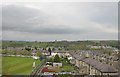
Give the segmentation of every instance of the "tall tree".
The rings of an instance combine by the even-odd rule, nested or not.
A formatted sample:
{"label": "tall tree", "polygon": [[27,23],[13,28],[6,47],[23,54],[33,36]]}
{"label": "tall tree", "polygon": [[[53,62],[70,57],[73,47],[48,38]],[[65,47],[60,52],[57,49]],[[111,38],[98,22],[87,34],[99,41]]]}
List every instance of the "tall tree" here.
{"label": "tall tree", "polygon": [[58,54],[56,54],[54,58],[54,62],[60,62],[60,58]]}
{"label": "tall tree", "polygon": [[51,48],[48,49],[48,50],[51,56]]}
{"label": "tall tree", "polygon": [[34,48],[37,50],[37,47]]}

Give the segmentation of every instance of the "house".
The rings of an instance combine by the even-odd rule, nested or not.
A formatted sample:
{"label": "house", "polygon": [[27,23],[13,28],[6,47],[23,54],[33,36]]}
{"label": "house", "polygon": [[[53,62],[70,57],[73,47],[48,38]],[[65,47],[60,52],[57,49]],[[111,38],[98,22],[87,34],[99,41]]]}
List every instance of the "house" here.
{"label": "house", "polygon": [[61,57],[69,57],[69,51],[55,51],[51,53],[51,57],[52,55],[53,57],[57,54]]}
{"label": "house", "polygon": [[72,60],[72,57],[68,57],[68,60]]}
{"label": "house", "polygon": [[14,48],[12,47],[7,47],[7,50],[14,50]]}
{"label": "house", "polygon": [[57,66],[62,67],[62,63],[53,63],[53,67],[59,67]]}
{"label": "house", "polygon": [[103,63],[99,61],[96,59],[89,58],[83,57],[77,54],[72,51],[70,52],[70,56],[74,57],[73,58],[73,61],[75,61],[75,66],[78,67],[80,73],[84,74],[93,75],[118,75],[118,70],[112,66],[111,66],[108,64]]}
{"label": "house", "polygon": [[57,53],[56,52],[52,52],[51,54],[52,58],[53,56],[54,58]]}
{"label": "house", "polygon": [[42,52],[42,56],[43,55],[47,56],[51,54],[47,51],[45,50],[43,50]]}
{"label": "house", "polygon": [[36,56],[38,54],[34,52],[33,53],[32,51],[31,56]]}
{"label": "house", "polygon": [[100,62],[104,62],[105,64],[105,56],[107,55],[101,54],[99,56],[99,60]]}
{"label": "house", "polygon": [[111,65],[116,68],[119,68],[119,61],[120,61],[118,57],[112,56],[110,57],[112,57],[110,61],[110,65]]}
{"label": "house", "polygon": [[61,57],[69,57],[69,51],[65,51],[63,50],[61,51],[56,51],[57,54]]}

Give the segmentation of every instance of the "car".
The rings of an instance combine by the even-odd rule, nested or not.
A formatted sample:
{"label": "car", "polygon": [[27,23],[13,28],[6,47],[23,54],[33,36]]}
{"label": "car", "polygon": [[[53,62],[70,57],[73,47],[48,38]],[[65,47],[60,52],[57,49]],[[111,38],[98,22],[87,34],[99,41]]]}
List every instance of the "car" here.
{"label": "car", "polygon": [[45,72],[44,71],[44,75],[53,75],[53,73]]}

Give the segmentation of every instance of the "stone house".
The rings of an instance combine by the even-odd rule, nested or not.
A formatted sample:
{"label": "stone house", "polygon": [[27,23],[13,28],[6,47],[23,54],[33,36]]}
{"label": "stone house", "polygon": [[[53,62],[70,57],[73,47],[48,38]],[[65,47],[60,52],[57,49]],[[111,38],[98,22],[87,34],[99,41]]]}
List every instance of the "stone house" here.
{"label": "stone house", "polygon": [[70,54],[73,58],[75,62],[75,66],[77,66],[79,70],[79,72],[83,74],[94,75],[117,75],[118,74],[118,70],[112,66],[111,66],[108,64],[103,63],[95,59],[94,59],[83,57],[73,52],[70,52]]}

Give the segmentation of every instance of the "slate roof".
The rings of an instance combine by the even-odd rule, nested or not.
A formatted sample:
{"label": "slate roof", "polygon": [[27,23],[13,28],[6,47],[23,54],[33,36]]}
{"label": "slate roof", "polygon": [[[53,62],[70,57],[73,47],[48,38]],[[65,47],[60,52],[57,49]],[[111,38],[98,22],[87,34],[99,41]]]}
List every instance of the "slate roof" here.
{"label": "slate roof", "polygon": [[57,53],[69,53],[69,51],[65,51],[64,50],[60,51],[54,51]]}
{"label": "slate roof", "polygon": [[44,53],[48,53],[48,51],[44,50],[46,51],[41,51]]}
{"label": "slate roof", "polygon": [[83,60],[84,62],[95,68],[104,73],[117,73],[118,71],[118,70],[111,66],[107,64],[102,63],[96,60],[89,58],[87,58]]}
{"label": "slate roof", "polygon": [[83,58],[85,57],[83,57],[79,55],[74,55],[75,58],[80,61],[85,59]]}
{"label": "slate roof", "polygon": [[85,58],[79,55],[74,53],[75,52],[70,51],[72,52],[69,52],[75,59],[80,60],[95,68],[103,73],[117,73],[118,71],[118,70],[111,66],[107,64],[102,63],[96,60],[89,58]]}
{"label": "slate roof", "polygon": [[118,71],[118,70],[111,66],[107,64],[102,63],[94,67],[96,68],[102,72],[105,73],[117,73]]}

